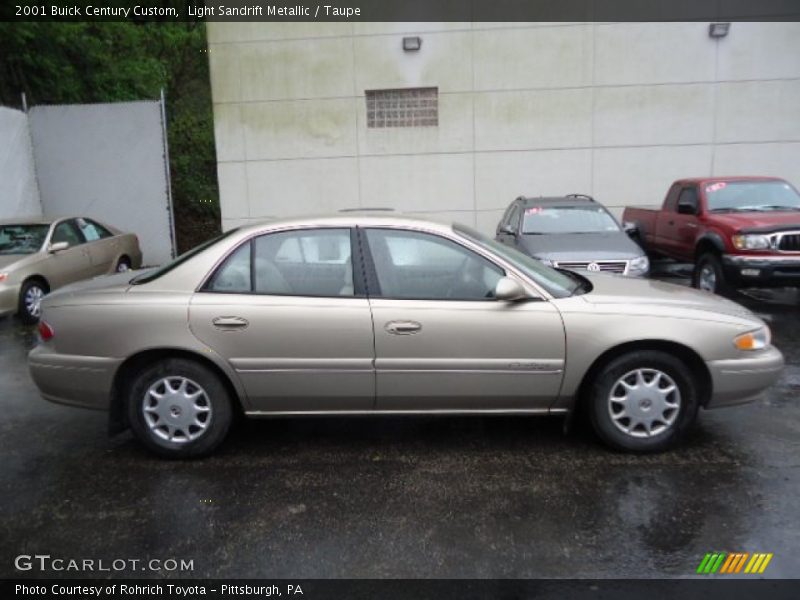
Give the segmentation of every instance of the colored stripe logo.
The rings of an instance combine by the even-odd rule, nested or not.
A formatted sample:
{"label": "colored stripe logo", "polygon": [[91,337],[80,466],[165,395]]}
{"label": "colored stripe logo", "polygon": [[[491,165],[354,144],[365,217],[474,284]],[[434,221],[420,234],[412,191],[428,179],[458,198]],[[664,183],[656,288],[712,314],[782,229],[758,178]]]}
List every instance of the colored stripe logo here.
{"label": "colored stripe logo", "polygon": [[754,553],[738,552],[732,553],[717,552],[706,554],[697,568],[696,574],[736,574],[740,573],[749,574],[762,574],[766,569],[773,556],[773,553]]}

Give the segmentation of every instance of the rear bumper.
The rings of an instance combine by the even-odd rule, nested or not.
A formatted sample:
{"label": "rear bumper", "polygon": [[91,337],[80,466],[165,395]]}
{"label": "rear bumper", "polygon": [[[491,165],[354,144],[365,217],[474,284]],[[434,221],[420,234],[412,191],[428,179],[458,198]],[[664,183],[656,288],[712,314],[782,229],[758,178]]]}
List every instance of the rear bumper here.
{"label": "rear bumper", "polygon": [[706,408],[715,408],[746,403],[758,399],[761,394],[778,380],[784,366],[784,359],[782,353],[776,348],[771,346],[752,357],[738,359],[711,361],[707,363],[711,375],[713,391]]}
{"label": "rear bumper", "polygon": [[19,285],[0,285],[0,317],[17,312],[19,300]]}
{"label": "rear bumper", "polygon": [[723,264],[727,281],[737,287],[790,287],[800,286],[800,256],[759,256],[723,255]]}
{"label": "rear bumper", "polygon": [[28,362],[31,377],[45,399],[52,402],[100,410],[108,410],[110,402],[113,378],[123,359],[87,356],[66,355],[54,353],[44,345],[39,345],[30,352]]}

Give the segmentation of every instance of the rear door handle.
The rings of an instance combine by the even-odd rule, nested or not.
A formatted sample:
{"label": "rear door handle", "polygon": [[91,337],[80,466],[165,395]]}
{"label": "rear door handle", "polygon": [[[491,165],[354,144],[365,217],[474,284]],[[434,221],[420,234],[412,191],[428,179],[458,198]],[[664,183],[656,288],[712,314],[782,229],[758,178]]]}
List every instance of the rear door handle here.
{"label": "rear door handle", "polygon": [[414,334],[422,330],[422,326],[420,323],[413,321],[392,321],[385,324],[385,329],[388,333],[396,335],[409,335]]}
{"label": "rear door handle", "polygon": [[226,317],[217,317],[212,320],[213,325],[218,329],[225,330],[238,330],[246,328],[249,324],[247,320],[241,317],[231,316]]}

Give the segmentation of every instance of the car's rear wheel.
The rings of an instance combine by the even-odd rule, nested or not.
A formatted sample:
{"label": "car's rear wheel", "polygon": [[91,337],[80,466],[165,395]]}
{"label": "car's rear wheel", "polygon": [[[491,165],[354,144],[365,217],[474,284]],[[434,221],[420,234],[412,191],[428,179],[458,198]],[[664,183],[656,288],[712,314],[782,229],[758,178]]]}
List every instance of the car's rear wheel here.
{"label": "car's rear wheel", "polygon": [[233,415],[231,399],[225,386],[216,374],[199,363],[183,359],[168,359],[147,367],[134,377],[128,398],[128,417],[134,434],[151,451],[168,458],[193,458],[209,454],[223,441],[230,427]]}
{"label": "car's rear wheel", "polygon": [[639,452],[653,452],[662,451],[673,445],[695,420],[698,406],[697,397],[697,384],[690,369],[678,358],[661,351],[640,351],[622,355],[605,365],[596,376],[589,392],[589,408],[591,422],[596,433],[609,446],[621,450]]}
{"label": "car's rear wheel", "polygon": [[115,269],[117,273],[123,273],[129,271],[131,268],[131,263],[129,258],[122,256],[119,260]]}
{"label": "car's rear wheel", "polygon": [[18,315],[21,321],[26,324],[34,324],[38,322],[41,315],[41,302],[47,292],[46,286],[39,280],[34,279],[25,282],[21,287],[19,296]]}
{"label": "car's rear wheel", "polygon": [[693,287],[721,295],[729,295],[732,290],[725,277],[724,271],[720,259],[714,253],[705,253],[697,261],[694,270],[692,280]]}

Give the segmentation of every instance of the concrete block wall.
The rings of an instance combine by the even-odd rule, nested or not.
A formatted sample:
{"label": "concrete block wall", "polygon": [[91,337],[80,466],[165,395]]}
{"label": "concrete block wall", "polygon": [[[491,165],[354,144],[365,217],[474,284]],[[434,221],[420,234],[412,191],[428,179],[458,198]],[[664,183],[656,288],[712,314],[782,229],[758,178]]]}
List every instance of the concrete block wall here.
{"label": "concrete block wall", "polygon": [[[387,206],[440,219],[458,220],[491,234],[505,206],[517,195],[590,193],[617,213],[627,204],[659,204],[670,182],[678,177],[718,174],[762,174],[783,176],[800,186],[800,23],[732,23],[728,36],[718,40],[708,37],[708,23],[213,23],[208,23],[210,59],[223,222],[224,229],[269,217],[330,211],[341,208]],[[439,89],[439,125],[435,127],[372,129],[366,127],[365,90],[433,86]],[[403,52],[401,45],[403,35],[420,35],[423,44],[419,52]]]}

